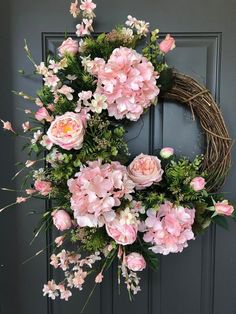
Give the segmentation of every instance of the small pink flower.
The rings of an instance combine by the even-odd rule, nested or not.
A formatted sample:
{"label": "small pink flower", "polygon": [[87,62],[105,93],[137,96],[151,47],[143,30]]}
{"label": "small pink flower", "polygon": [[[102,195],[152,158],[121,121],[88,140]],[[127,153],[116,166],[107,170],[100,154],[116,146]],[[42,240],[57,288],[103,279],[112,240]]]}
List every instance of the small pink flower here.
{"label": "small pink flower", "polygon": [[13,130],[11,122],[7,121],[5,123],[2,119],[1,121],[3,124],[3,129],[10,131],[14,133],[16,132]]}
{"label": "small pink flower", "polygon": [[57,76],[57,75],[52,74],[42,79],[45,81],[45,85],[52,88],[55,88],[60,81],[60,80]]}
{"label": "small pink flower", "polygon": [[157,157],[148,155],[140,154],[134,159],[128,167],[127,170],[128,170],[128,174],[132,181],[136,184],[136,188],[139,189],[143,189],[146,187],[150,186],[154,183],[160,182],[162,178],[163,171],[161,167],[161,163],[159,159]]}
{"label": "small pink flower", "polygon": [[40,144],[48,150],[50,150],[52,148],[53,144],[52,142],[47,135],[43,135],[42,140],[41,139]]}
{"label": "small pink flower", "polygon": [[85,12],[89,14],[96,8],[96,4],[91,1],[93,0],[84,0],[84,1],[82,0],[81,2],[80,9],[83,11],[87,11]]}
{"label": "small pink flower", "polygon": [[51,182],[46,181],[36,180],[34,184],[35,188],[41,195],[46,196],[52,191],[52,189]]}
{"label": "small pink flower", "polygon": [[37,191],[34,189],[26,189],[25,191],[27,195],[31,195],[35,193]]}
{"label": "small pink flower", "polygon": [[59,89],[56,91],[59,92],[61,94],[65,95],[68,100],[73,100],[73,94],[74,90],[70,87],[66,85],[64,85]]}
{"label": "small pink flower", "polygon": [[165,39],[159,44],[160,51],[166,54],[167,53],[172,50],[176,47],[175,44],[175,40],[174,38],[169,35],[171,34],[167,34]]}
{"label": "small pink flower", "polygon": [[90,31],[89,30],[83,22],[81,24],[77,24],[76,27],[76,34],[79,38],[80,37],[87,35],[90,35]]}
{"label": "small pink flower", "polygon": [[43,102],[38,98],[35,99],[35,104],[40,107],[43,107]]}
{"label": "small pink flower", "polygon": [[75,149],[81,149],[83,141],[85,132],[85,125],[83,117],[79,114],[71,112],[67,112],[65,115],[59,116],[55,118],[47,132],[48,137],[51,142],[57,145],[66,150]]}
{"label": "small pink flower", "polygon": [[162,148],[160,152],[160,156],[165,159],[167,159],[173,155],[174,153],[174,149],[171,147],[166,147]]}
{"label": "small pink flower", "polygon": [[75,0],[75,2],[72,2],[70,6],[70,12],[75,19],[78,15],[79,15],[80,11],[78,7],[78,0]]}
{"label": "small pink flower", "polygon": [[96,276],[95,281],[95,283],[101,283],[103,279],[104,276],[103,276],[101,272]]}
{"label": "small pink flower", "polygon": [[59,247],[63,244],[65,237],[66,236],[58,236],[60,237],[56,237],[54,243],[55,241],[56,246]]}
{"label": "small pink flower", "polygon": [[24,133],[28,131],[30,129],[30,125],[29,121],[27,121],[23,123],[22,126]]}
{"label": "small pink flower", "polygon": [[72,224],[70,216],[66,211],[61,209],[62,210],[56,210],[52,212],[53,222],[57,229],[61,231],[64,231],[70,228],[71,228]]}
{"label": "small pink flower", "polygon": [[144,258],[141,254],[133,252],[133,253],[128,254],[125,259],[125,263],[129,269],[136,272],[137,271],[141,271],[145,269],[146,267],[146,263]]}
{"label": "small pink flower", "polygon": [[52,121],[53,118],[50,116],[46,108],[45,107],[41,107],[35,114],[35,118],[39,121],[47,120],[45,121],[49,122]]}
{"label": "small pink flower", "polygon": [[18,197],[17,196],[16,203],[20,204],[18,203],[26,202],[28,198],[24,197]]}
{"label": "small pink flower", "polygon": [[190,183],[190,185],[193,190],[197,192],[198,191],[200,191],[204,189],[206,183],[204,178],[200,177],[195,177]]}
{"label": "small pink flower", "polygon": [[55,109],[55,105],[53,104],[48,104],[47,107],[52,113]]}
{"label": "small pink flower", "polygon": [[78,52],[79,48],[79,46],[78,41],[74,40],[70,37],[66,39],[58,49],[60,56],[64,56],[65,54],[69,54],[74,55]]}
{"label": "small pink flower", "polygon": [[215,209],[216,213],[220,215],[231,216],[234,211],[234,207],[231,205],[229,205],[227,200],[223,200],[222,202],[217,202],[215,205]]}

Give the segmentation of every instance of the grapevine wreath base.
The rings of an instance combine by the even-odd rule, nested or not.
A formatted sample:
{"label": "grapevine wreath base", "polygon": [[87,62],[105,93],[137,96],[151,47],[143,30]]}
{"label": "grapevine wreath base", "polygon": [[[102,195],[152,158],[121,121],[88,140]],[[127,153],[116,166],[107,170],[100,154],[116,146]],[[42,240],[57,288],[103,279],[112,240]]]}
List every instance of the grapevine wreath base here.
{"label": "grapevine wreath base", "polygon": [[[156,269],[158,254],[180,253],[199,234],[212,224],[227,225],[226,217],[236,218],[233,205],[217,192],[224,182],[230,166],[232,142],[221,113],[210,92],[189,76],[173,72],[165,61],[165,55],[175,48],[175,39],[169,34],[160,42],[159,29],[149,32],[149,23],[135,18],[129,15],[124,26],[118,26],[109,33],[92,36],[95,4],[90,0],[76,0],[71,4],[70,11],[74,18],[82,15],[82,22],[75,27],[79,41],[67,37],[58,49],[58,55],[38,64],[34,60],[26,42],[25,51],[34,68],[34,74],[43,78],[44,84],[34,97],[21,92],[14,92],[29,102],[33,102],[34,106],[26,109],[27,119],[17,131],[9,121],[3,122],[3,128],[16,135],[27,139],[24,148],[30,156],[26,162],[19,163],[22,167],[14,177],[25,174],[21,189],[14,203],[6,206],[0,210],[28,201],[32,198],[47,200],[47,211],[35,212],[42,218],[35,232],[34,239],[40,232],[55,228],[60,234],[48,245],[51,252],[50,265],[64,273],[64,280],[57,282],[51,278],[43,288],[43,293],[52,299],[59,297],[67,301],[71,296],[74,288],[81,290],[88,276],[93,276],[94,288],[103,281],[106,269],[117,259],[118,286],[125,283],[130,299],[141,290],[139,272],[148,267]],[[192,160],[183,156],[176,156],[173,147],[164,147],[155,155],[140,154],[134,158],[130,156],[125,137],[124,122],[128,120],[134,123],[153,105],[158,105],[158,97],[188,106],[197,117],[205,134],[206,151],[204,156],[197,156]],[[144,45],[141,53],[134,50],[140,43]]]}
{"label": "grapevine wreath base", "polygon": [[202,169],[208,173],[208,182],[207,186],[209,191],[216,191],[220,189],[224,182],[231,164],[231,150],[233,141],[230,137],[222,114],[210,91],[196,81],[192,77],[175,72],[173,76],[173,87],[167,92],[163,93],[163,98],[167,100],[172,100],[178,103],[189,106],[192,112],[193,116],[197,116],[206,136],[206,149],[203,162]]}

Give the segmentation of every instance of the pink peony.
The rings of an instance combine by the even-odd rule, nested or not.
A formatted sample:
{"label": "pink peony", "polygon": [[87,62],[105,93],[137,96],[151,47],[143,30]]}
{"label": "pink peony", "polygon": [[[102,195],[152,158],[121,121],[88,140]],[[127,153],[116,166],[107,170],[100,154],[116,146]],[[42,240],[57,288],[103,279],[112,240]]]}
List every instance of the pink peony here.
{"label": "pink peony", "polygon": [[72,112],[68,112],[61,116],[57,116],[53,122],[52,122],[50,127],[47,132],[48,137],[51,142],[57,145],[66,150],[75,149],[81,149],[83,141],[85,132],[85,125],[83,117],[78,114]]}
{"label": "pink peony", "polygon": [[145,222],[146,230],[143,238],[145,242],[149,242],[153,244],[152,251],[155,253],[159,253],[165,255],[171,253],[175,253],[182,252],[184,248],[188,246],[187,241],[195,238],[192,230],[192,226],[194,222],[195,214],[195,210],[186,208],[179,206],[178,207],[173,204],[169,202],[166,202],[160,206],[158,212],[150,208],[147,212],[147,218]]}
{"label": "pink peony", "polygon": [[108,110],[109,116],[113,116],[117,119],[127,118],[134,121],[139,119],[145,108],[148,108],[155,100],[159,93],[159,89],[156,84],[156,80],[158,76],[154,69],[153,65],[143,56],[132,49],[124,47],[121,47],[114,50],[106,64],[102,59],[97,59],[95,69],[91,68],[91,73],[97,77],[97,93],[106,96],[108,105]]}
{"label": "pink peony", "polygon": [[56,210],[52,212],[53,222],[57,229],[61,231],[64,231],[70,228],[71,228],[72,224],[70,216],[65,210],[59,209],[61,210]]}
{"label": "pink peony", "polygon": [[229,205],[227,200],[225,200],[221,202],[217,202],[215,205],[215,210],[217,214],[221,215],[230,216],[232,215],[234,211],[234,207],[231,205]]}
{"label": "pink peony", "polygon": [[160,51],[164,53],[165,54],[172,50],[176,47],[175,44],[175,40],[174,38],[169,35],[171,34],[167,34],[165,38],[159,45]]}
{"label": "pink peony", "polygon": [[140,154],[134,159],[128,167],[128,174],[129,176],[136,185],[137,190],[138,189],[143,189],[150,186],[154,183],[160,182],[162,178],[163,171],[161,167],[161,163],[159,159],[157,157],[148,155]]}
{"label": "pink peony", "polygon": [[63,55],[68,54],[75,55],[79,50],[79,45],[77,41],[72,39],[71,37],[70,37],[66,39],[58,49],[60,56],[65,56]]}
{"label": "pink peony", "polygon": [[51,182],[46,181],[36,180],[34,184],[34,186],[37,192],[38,191],[41,195],[46,196],[52,191],[52,189]]}
{"label": "pink peony", "polygon": [[146,262],[144,258],[141,254],[133,252],[133,253],[128,254],[125,259],[125,262],[128,268],[132,271],[141,271],[145,269],[146,267]]}
{"label": "pink peony", "polygon": [[166,147],[162,148],[160,152],[160,156],[165,159],[167,159],[173,155],[174,153],[174,149],[171,147]]}
{"label": "pink peony", "polygon": [[118,162],[114,162],[102,165],[100,161],[95,161],[93,162],[89,162],[87,167],[81,167],[80,171],[75,175],[75,179],[68,180],[69,189],[72,195],[71,200],[71,207],[74,212],[74,216],[79,226],[83,227],[87,226],[91,227],[102,226],[105,222],[109,222],[115,219],[115,214],[113,207],[119,206],[121,203],[120,199],[124,197],[130,198],[130,193],[133,193],[134,183],[129,178],[125,167]]}
{"label": "pink peony", "polygon": [[39,121],[47,120],[45,121],[50,122],[53,120],[53,117],[50,116],[46,108],[45,107],[41,107],[40,110],[39,108],[35,114],[35,119]]}
{"label": "pink peony", "polygon": [[118,216],[117,214],[116,218],[109,223],[106,224],[106,230],[109,236],[114,239],[117,244],[125,245],[129,245],[135,242],[136,238],[137,238],[138,226],[137,222],[129,223],[121,221],[119,214]]}
{"label": "pink peony", "polygon": [[200,191],[204,189],[206,183],[204,178],[200,177],[195,177],[190,183],[190,185],[193,190],[197,192],[198,191]]}

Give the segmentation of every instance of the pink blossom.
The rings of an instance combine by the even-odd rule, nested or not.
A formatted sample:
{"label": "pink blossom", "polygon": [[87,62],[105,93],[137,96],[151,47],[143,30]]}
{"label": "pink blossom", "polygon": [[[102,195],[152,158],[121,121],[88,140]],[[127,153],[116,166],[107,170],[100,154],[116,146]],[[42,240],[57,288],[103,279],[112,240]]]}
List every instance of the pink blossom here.
{"label": "pink blossom", "polygon": [[47,120],[45,121],[50,122],[53,120],[53,117],[50,116],[46,108],[45,107],[41,107],[40,110],[39,108],[35,114],[35,118],[39,121]]}
{"label": "pink blossom", "polygon": [[214,207],[215,207],[215,210],[217,214],[221,215],[230,216],[232,215],[234,211],[234,207],[231,205],[229,205],[227,200],[223,200],[222,202],[217,202]]}
{"label": "pink blossom", "polygon": [[43,294],[44,296],[48,294],[48,297],[54,300],[55,300],[56,296],[58,296],[58,294],[57,290],[58,286],[56,284],[54,280],[50,281],[48,281],[48,283],[44,285],[43,292]]}
{"label": "pink blossom", "polygon": [[52,212],[53,222],[56,228],[61,231],[64,231],[71,228],[72,224],[70,216],[65,210],[59,209],[61,210],[56,210]]}
{"label": "pink blossom", "polygon": [[29,121],[27,121],[23,123],[22,126],[24,133],[28,131],[30,129],[30,125]]}
{"label": "pink blossom", "polygon": [[5,122],[2,120],[0,120],[3,124],[3,129],[10,131],[14,133],[16,132],[13,130],[11,122],[7,121]]}
{"label": "pink blossom", "polygon": [[52,189],[51,182],[46,181],[36,180],[34,184],[35,189],[41,194],[41,195],[46,196],[50,193],[51,193]]}
{"label": "pink blossom", "polygon": [[77,114],[72,112],[68,112],[61,116],[57,116],[51,125],[47,132],[48,137],[51,142],[57,145],[66,150],[77,149],[81,149],[83,141],[85,132],[85,118],[83,114]]}
{"label": "pink blossom", "polygon": [[146,187],[150,186],[154,183],[157,183],[161,181],[163,172],[160,161],[157,157],[148,155],[140,154],[134,159],[128,167],[127,170],[128,170],[128,174],[132,181],[136,184],[136,188],[138,189],[142,189]]}
{"label": "pink blossom", "polygon": [[153,65],[143,56],[132,49],[123,47],[114,50],[107,63],[102,62],[98,69],[94,70],[91,67],[91,71],[97,78],[97,93],[106,96],[108,105],[108,112],[110,116],[113,116],[117,119],[122,119],[125,117],[134,121],[138,120],[145,108],[148,108],[155,100],[159,92],[159,88],[157,87],[156,80],[158,76],[154,69]]}
{"label": "pink blossom", "polygon": [[70,12],[75,19],[78,15],[79,15],[80,11],[78,7],[78,0],[75,0],[75,2],[72,2],[70,6]]}
{"label": "pink blossom", "polygon": [[25,198],[27,197],[17,197],[16,199],[16,203],[19,203],[17,204],[24,202],[26,202],[28,198],[29,197]]}
{"label": "pink blossom", "polygon": [[165,54],[174,49],[175,47],[175,40],[174,38],[169,35],[171,34],[167,34],[165,38],[159,45],[160,51],[164,53]]}
{"label": "pink blossom", "polygon": [[42,140],[41,139],[40,144],[48,150],[50,150],[52,148],[53,144],[52,142],[47,135],[43,135]]}
{"label": "pink blossom", "polygon": [[58,49],[60,56],[64,56],[65,54],[69,54],[74,55],[78,52],[79,48],[79,46],[78,41],[74,40],[70,37],[66,39]]}
{"label": "pink blossom", "polygon": [[190,183],[191,188],[195,191],[198,192],[196,191],[200,191],[204,189],[206,183],[204,178],[200,177],[195,177]]}
{"label": "pink blossom", "polygon": [[96,8],[96,4],[91,1],[93,0],[82,0],[81,3],[80,8],[82,11],[86,11],[87,14],[91,14],[94,9]]}
{"label": "pink blossom", "polygon": [[119,215],[116,215],[116,218],[110,222],[106,224],[106,230],[109,236],[114,239],[117,244],[128,245],[134,243],[137,237],[138,226],[138,222],[137,221],[132,223],[122,222]]}
{"label": "pink blossom", "polygon": [[47,76],[43,79],[45,81],[45,85],[52,88],[56,88],[57,84],[61,81],[60,80],[57,76],[58,75],[52,74]]}
{"label": "pink blossom", "polygon": [[59,89],[56,91],[59,93],[65,95],[68,100],[73,100],[73,94],[74,90],[70,87],[66,85],[64,85]]}
{"label": "pink blossom", "polygon": [[67,301],[68,301],[69,297],[73,296],[72,295],[71,291],[67,289],[65,289],[65,288],[62,284],[58,286],[58,288],[60,292],[60,299]]}
{"label": "pink blossom", "polygon": [[77,221],[78,225],[82,227],[89,226],[89,227],[102,226],[105,222],[109,222],[115,219],[115,213],[113,207],[121,205],[120,199],[124,197],[128,198],[133,191],[134,183],[129,178],[125,167],[118,162],[113,162],[102,165],[100,161],[95,161],[93,162],[89,162],[87,167],[81,167],[80,171],[75,175],[75,179],[68,180],[69,189],[72,195],[71,200],[71,207],[74,212],[74,216]]}
{"label": "pink blossom", "polygon": [[93,31],[92,24],[93,20],[91,20],[83,19],[82,23],[81,24],[77,24],[76,27],[77,31],[76,29],[76,35],[79,37],[85,36],[86,35],[90,35],[90,32]]}
{"label": "pink blossom", "polygon": [[127,18],[127,20],[125,24],[130,27],[133,28],[136,24],[138,20],[134,17],[133,17],[130,15],[128,15]]}
{"label": "pink blossom", "polygon": [[165,159],[167,159],[173,155],[174,153],[174,149],[171,147],[166,147],[162,148],[160,152],[160,156]]}
{"label": "pink blossom", "polygon": [[31,195],[35,193],[37,191],[34,189],[26,189],[25,191],[27,195]]}
{"label": "pink blossom", "polygon": [[74,273],[73,284],[75,287],[81,289],[83,284],[84,284],[85,280],[86,276],[87,278],[87,273],[86,271],[82,271],[82,269],[79,269],[78,271]]}
{"label": "pink blossom", "polygon": [[137,271],[141,271],[145,269],[146,267],[146,263],[144,258],[141,254],[133,252],[129,254],[128,254],[125,259],[125,263],[129,269],[136,272]]}
{"label": "pink blossom", "polygon": [[56,237],[54,243],[55,241],[56,246],[59,247],[63,244],[65,237],[66,236],[58,236],[60,237]]}
{"label": "pink blossom", "polygon": [[103,279],[104,276],[103,276],[101,272],[96,276],[95,281],[95,283],[101,283]]}
{"label": "pink blossom", "polygon": [[151,209],[147,210],[147,218],[145,222],[146,228],[144,236],[144,241],[152,243],[155,246],[151,247],[153,252],[158,253],[165,255],[171,253],[175,253],[182,252],[183,249],[188,246],[187,241],[194,239],[194,235],[192,230],[192,226],[194,222],[195,214],[195,210],[186,208],[179,206],[178,207],[169,202],[165,202],[165,203],[161,205],[158,211]]}
{"label": "pink blossom", "polygon": [[41,98],[36,98],[35,100],[35,104],[40,107],[43,107],[44,104],[43,103],[40,99]]}

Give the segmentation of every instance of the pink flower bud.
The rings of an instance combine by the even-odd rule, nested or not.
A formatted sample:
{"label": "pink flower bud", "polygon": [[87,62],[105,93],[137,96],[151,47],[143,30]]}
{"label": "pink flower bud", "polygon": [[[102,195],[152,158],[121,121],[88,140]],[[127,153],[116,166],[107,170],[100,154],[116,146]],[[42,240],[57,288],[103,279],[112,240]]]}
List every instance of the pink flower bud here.
{"label": "pink flower bud", "polygon": [[162,148],[160,152],[160,156],[165,159],[167,159],[173,155],[174,153],[174,149],[171,147],[166,147]]}
{"label": "pink flower bud", "polygon": [[166,54],[167,53],[175,48],[175,40],[174,38],[169,35],[171,34],[167,34],[165,39],[159,44],[160,51]]}
{"label": "pink flower bud", "polygon": [[222,202],[217,202],[215,205],[215,209],[216,213],[220,215],[231,216],[234,211],[234,207],[231,205],[229,205],[227,200],[223,200]]}
{"label": "pink flower bud", "polygon": [[57,210],[53,212],[52,213],[53,218],[53,222],[56,228],[61,231],[67,230],[67,229],[71,228],[72,224],[70,216],[66,211],[61,209],[62,210]]}

